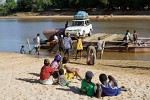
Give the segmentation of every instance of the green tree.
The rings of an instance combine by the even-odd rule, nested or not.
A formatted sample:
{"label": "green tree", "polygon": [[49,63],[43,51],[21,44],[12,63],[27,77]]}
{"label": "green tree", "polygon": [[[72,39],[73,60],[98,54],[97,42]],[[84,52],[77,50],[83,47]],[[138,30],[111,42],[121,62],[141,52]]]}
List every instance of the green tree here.
{"label": "green tree", "polygon": [[18,11],[27,12],[32,10],[32,0],[17,0],[17,4],[18,6],[17,7]]}
{"label": "green tree", "polygon": [[52,0],[37,0],[36,5],[36,11],[46,11],[52,8],[53,6]]}
{"label": "green tree", "polygon": [[[6,0],[6,2],[4,4],[1,4],[0,8],[1,12],[0,10],[0,15],[7,15],[15,12],[16,10],[17,5],[15,1],[13,0]],[[2,0],[0,2],[2,3],[2,1]]]}
{"label": "green tree", "polygon": [[16,10],[17,4],[14,0],[6,0],[6,3],[4,5],[5,9],[9,10],[8,11],[8,13],[12,13]]}

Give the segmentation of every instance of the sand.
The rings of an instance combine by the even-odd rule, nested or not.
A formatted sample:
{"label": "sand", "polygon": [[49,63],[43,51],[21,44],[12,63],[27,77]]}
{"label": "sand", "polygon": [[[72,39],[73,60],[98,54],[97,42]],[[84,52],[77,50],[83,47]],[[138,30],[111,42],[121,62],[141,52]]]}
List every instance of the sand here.
{"label": "sand", "polygon": [[[38,100],[42,99],[43,100],[97,100],[97,98],[93,97],[92,98],[85,95],[81,95],[79,94],[79,90],[81,83],[82,82],[74,78],[72,81],[70,87],[55,85],[43,85],[39,83],[39,74],[40,70],[43,65],[43,62],[44,58],[36,58],[32,56],[28,55],[13,53],[0,53],[0,87],[1,85],[0,92],[0,100]],[[150,100],[150,77],[149,79],[150,73],[150,61],[138,61],[116,60],[97,60],[97,63],[93,66],[86,65],[86,59],[84,58],[85,59],[74,61],[76,60],[71,59],[69,65],[72,67],[76,67],[80,69],[80,73],[83,78],[85,73],[85,72],[89,70],[91,70],[94,74],[94,76],[92,80],[94,83],[99,83],[98,78],[99,74],[104,73],[108,75],[110,75],[110,74],[114,76],[118,82],[119,86],[124,86],[128,88],[130,88],[130,90],[126,92],[122,92],[119,96],[113,97],[104,97],[100,99],[105,100]],[[54,59],[49,57],[47,58],[51,61]]]}
{"label": "sand", "polygon": [[[118,20],[122,19],[135,20],[144,20],[142,19],[146,20],[150,20],[150,15],[89,15],[88,18],[92,20],[102,20],[100,19],[109,20],[114,20],[112,19]],[[17,18],[24,19],[24,18],[28,19],[35,18],[33,19],[37,18],[41,18],[39,19],[43,18],[58,19],[73,19],[73,16],[75,15],[63,15],[59,14],[51,15],[36,15],[36,13],[34,14],[18,13],[17,16],[11,16],[13,15],[9,16],[0,16],[0,18],[6,18],[4,19],[11,18]]]}

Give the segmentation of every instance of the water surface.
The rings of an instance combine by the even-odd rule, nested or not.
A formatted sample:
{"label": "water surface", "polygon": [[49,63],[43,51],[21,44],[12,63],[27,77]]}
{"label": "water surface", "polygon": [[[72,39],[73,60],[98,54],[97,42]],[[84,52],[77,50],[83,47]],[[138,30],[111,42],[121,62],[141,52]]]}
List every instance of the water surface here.
{"label": "water surface", "polygon": [[[36,35],[38,33],[42,34],[40,35],[41,39],[45,40],[46,38],[42,35],[43,31],[47,29],[60,28],[65,27],[65,24],[67,20],[59,19],[55,20],[47,18],[35,19],[27,19],[11,18],[9,19],[0,19],[0,52],[15,52],[19,53],[20,47],[21,45],[25,45],[25,46],[27,50],[26,37],[28,37],[32,45],[33,43],[33,39]],[[115,34],[113,33],[120,34],[125,34],[125,33],[127,29],[131,31],[129,32],[133,33],[134,30],[136,30],[140,37],[150,37],[150,20],[130,20],[124,19],[122,20],[93,20],[91,21],[93,25],[93,33],[108,33]],[[150,59],[150,54],[148,53],[126,53],[114,52],[105,52],[104,55],[103,59],[107,59],[126,60],[144,60],[149,61]],[[48,56],[50,54],[45,50],[41,51],[42,57]],[[71,25],[70,20],[67,21],[69,21],[69,25]]]}

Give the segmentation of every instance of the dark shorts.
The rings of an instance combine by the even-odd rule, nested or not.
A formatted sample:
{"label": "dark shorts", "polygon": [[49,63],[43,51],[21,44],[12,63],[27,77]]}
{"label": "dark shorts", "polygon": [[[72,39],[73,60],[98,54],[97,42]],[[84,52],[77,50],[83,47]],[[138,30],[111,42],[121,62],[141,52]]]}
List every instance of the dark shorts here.
{"label": "dark shorts", "polygon": [[83,50],[77,50],[77,54],[82,51]]}
{"label": "dark shorts", "polygon": [[70,48],[66,49],[64,51],[65,55],[66,53],[70,53]]}
{"label": "dark shorts", "polygon": [[40,50],[40,46],[34,48],[37,50]]}
{"label": "dark shorts", "polygon": [[132,38],[134,39],[132,40],[137,42],[137,38]]}

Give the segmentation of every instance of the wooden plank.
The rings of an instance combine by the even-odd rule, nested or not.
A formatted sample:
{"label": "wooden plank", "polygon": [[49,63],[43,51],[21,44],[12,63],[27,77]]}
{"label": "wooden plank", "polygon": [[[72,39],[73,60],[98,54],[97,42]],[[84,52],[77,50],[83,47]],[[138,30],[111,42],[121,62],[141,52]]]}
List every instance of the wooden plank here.
{"label": "wooden plank", "polygon": [[31,49],[30,42],[27,36],[26,41],[27,41],[29,54],[31,53]]}

